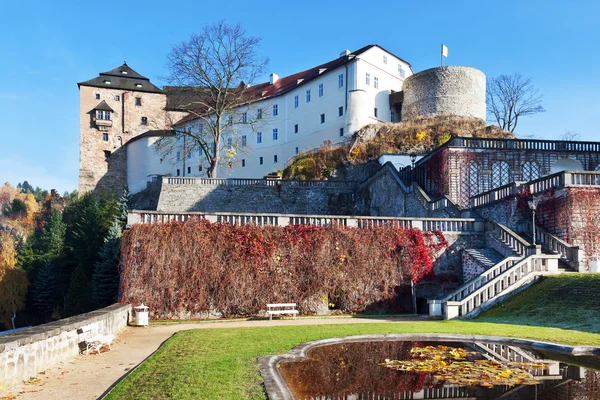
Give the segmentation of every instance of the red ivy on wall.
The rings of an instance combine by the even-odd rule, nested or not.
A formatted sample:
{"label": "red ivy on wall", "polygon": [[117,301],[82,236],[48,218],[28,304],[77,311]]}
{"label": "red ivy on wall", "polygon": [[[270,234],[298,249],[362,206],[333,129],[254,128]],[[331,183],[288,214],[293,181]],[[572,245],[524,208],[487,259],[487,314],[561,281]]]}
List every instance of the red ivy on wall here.
{"label": "red ivy on wall", "polygon": [[336,299],[337,305],[343,312],[360,312],[371,304],[394,297],[398,288],[433,275],[433,262],[437,253],[448,244],[441,232],[428,232],[384,226],[366,229],[297,225],[285,227],[236,226],[218,223],[213,224],[201,219],[193,218],[183,222],[153,225],[137,225],[124,233],[122,243],[121,301],[137,304],[143,302],[151,307],[155,318],[171,318],[183,310],[195,314],[212,311],[230,315],[253,315],[272,302],[296,302],[304,313],[312,312],[308,303],[323,296]]}

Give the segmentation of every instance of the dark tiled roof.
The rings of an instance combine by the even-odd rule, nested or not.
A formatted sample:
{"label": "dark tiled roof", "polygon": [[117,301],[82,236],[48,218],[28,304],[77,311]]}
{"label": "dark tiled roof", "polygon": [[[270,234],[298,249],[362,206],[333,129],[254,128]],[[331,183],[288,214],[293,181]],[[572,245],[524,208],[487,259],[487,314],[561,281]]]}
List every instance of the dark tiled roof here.
{"label": "dark tiled roof", "polygon": [[161,89],[151,83],[149,79],[139,74],[124,63],[123,65],[110,71],[101,73],[97,77],[87,81],[78,83],[78,86],[86,86],[117,89],[132,91],[158,93],[162,93]]}
{"label": "dark tiled roof", "polygon": [[92,110],[98,110],[114,112],[114,110],[103,100]]}
{"label": "dark tiled roof", "polygon": [[126,144],[130,144],[135,141],[145,138],[150,137],[162,137],[175,136],[175,133],[176,134],[174,130],[151,130],[145,132],[130,139]]}
{"label": "dark tiled roof", "polygon": [[[336,59],[301,72],[285,77],[280,77],[272,86],[269,81],[250,87],[244,90],[249,102],[257,101],[282,95],[323,75],[335,69],[348,63],[358,56],[364,53],[374,47],[378,47],[383,50],[409,65],[409,63],[378,45],[367,45],[353,52],[348,55],[344,55]],[[185,93],[186,88],[164,87],[167,94],[167,109],[169,109],[169,103],[171,103],[171,110],[187,111],[191,108],[182,109],[182,104],[194,103],[194,97],[198,97],[197,89],[193,88],[187,89],[189,93]],[[195,112],[183,118],[174,125],[176,125],[197,119],[196,115],[202,112],[195,110]]]}

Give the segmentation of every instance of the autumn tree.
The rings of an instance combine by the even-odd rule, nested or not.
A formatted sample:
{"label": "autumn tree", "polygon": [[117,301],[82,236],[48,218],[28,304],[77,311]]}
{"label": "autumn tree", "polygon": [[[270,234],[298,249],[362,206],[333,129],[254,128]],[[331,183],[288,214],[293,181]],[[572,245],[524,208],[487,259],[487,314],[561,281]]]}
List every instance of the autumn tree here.
{"label": "autumn tree", "polygon": [[546,111],[542,106],[542,97],[539,93],[539,91],[532,83],[531,78],[526,78],[518,73],[511,75],[502,75],[488,80],[486,92],[486,100],[488,113],[493,117],[494,121],[505,131],[514,132],[521,117],[522,117]]}
{"label": "autumn tree", "polygon": [[183,137],[183,154],[197,154],[201,151],[208,164],[207,173],[209,177],[216,177],[218,165],[230,162],[235,155],[234,145],[239,142],[239,125],[250,126],[261,121],[262,113],[249,111],[255,94],[251,86],[255,80],[263,74],[268,60],[259,56],[257,52],[261,38],[249,36],[240,25],[230,25],[222,21],[212,25],[204,26],[198,34],[194,34],[186,41],[174,46],[167,56],[168,82],[176,88],[171,88],[170,99],[177,104],[177,109],[187,112],[196,123],[193,128],[187,127],[178,130],[178,138],[164,137],[159,140],[158,145],[159,152],[172,155],[178,140]]}
{"label": "autumn tree", "polygon": [[28,284],[27,276],[24,271],[16,267],[17,260],[14,239],[9,234],[2,232],[0,235],[0,322],[7,327],[15,328],[13,322],[17,312],[21,311],[25,306]]}

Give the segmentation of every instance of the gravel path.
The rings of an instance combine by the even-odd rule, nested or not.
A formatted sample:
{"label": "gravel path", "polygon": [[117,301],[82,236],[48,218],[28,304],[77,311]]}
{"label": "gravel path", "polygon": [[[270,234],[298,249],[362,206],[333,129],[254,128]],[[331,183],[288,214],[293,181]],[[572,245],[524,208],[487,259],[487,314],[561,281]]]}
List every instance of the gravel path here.
{"label": "gravel path", "polygon": [[341,318],[297,319],[223,322],[159,325],[152,325],[147,328],[127,327],[118,335],[113,344],[112,351],[103,352],[101,356],[91,354],[85,357],[80,357],[58,364],[25,384],[10,388],[0,389],[0,400],[16,398],[20,400],[37,399],[43,400],[100,399],[105,396],[112,387],[159,348],[161,344],[178,331],[193,329],[206,329],[211,328],[230,329],[244,327],[344,324],[369,323],[423,321],[418,317],[395,317],[391,318]]}

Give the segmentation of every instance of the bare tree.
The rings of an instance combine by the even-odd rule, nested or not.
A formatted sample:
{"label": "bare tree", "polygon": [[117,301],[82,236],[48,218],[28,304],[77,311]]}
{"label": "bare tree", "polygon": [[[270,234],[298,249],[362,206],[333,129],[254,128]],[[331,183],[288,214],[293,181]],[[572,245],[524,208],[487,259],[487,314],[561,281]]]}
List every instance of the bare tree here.
{"label": "bare tree", "polygon": [[201,152],[208,163],[207,173],[209,177],[215,177],[223,155],[230,159],[236,154],[235,145],[240,142],[238,126],[252,127],[253,123],[262,118],[262,112],[254,113],[249,112],[253,101],[260,97],[255,88],[250,87],[257,77],[262,75],[268,63],[268,59],[258,56],[257,51],[261,39],[253,36],[247,36],[245,30],[239,25],[230,25],[222,21],[212,25],[204,26],[199,34],[193,34],[189,40],[174,46],[167,56],[169,74],[166,80],[175,87],[168,88],[170,101],[176,104],[176,109],[190,113],[187,118],[188,124],[180,125],[177,138],[169,137],[161,138],[158,144],[159,151],[165,154],[172,152],[178,139],[184,143],[183,155]]}
{"label": "bare tree", "polygon": [[572,131],[570,130],[566,130],[559,138],[560,140],[567,141],[575,141],[580,140],[581,136],[579,132]]}
{"label": "bare tree", "polygon": [[486,98],[488,113],[492,116],[500,127],[505,131],[514,132],[518,123],[520,117],[538,113],[546,111],[542,106],[542,97],[532,83],[531,78],[526,78],[518,73],[511,75],[503,75],[493,78],[488,81],[486,93]]}

